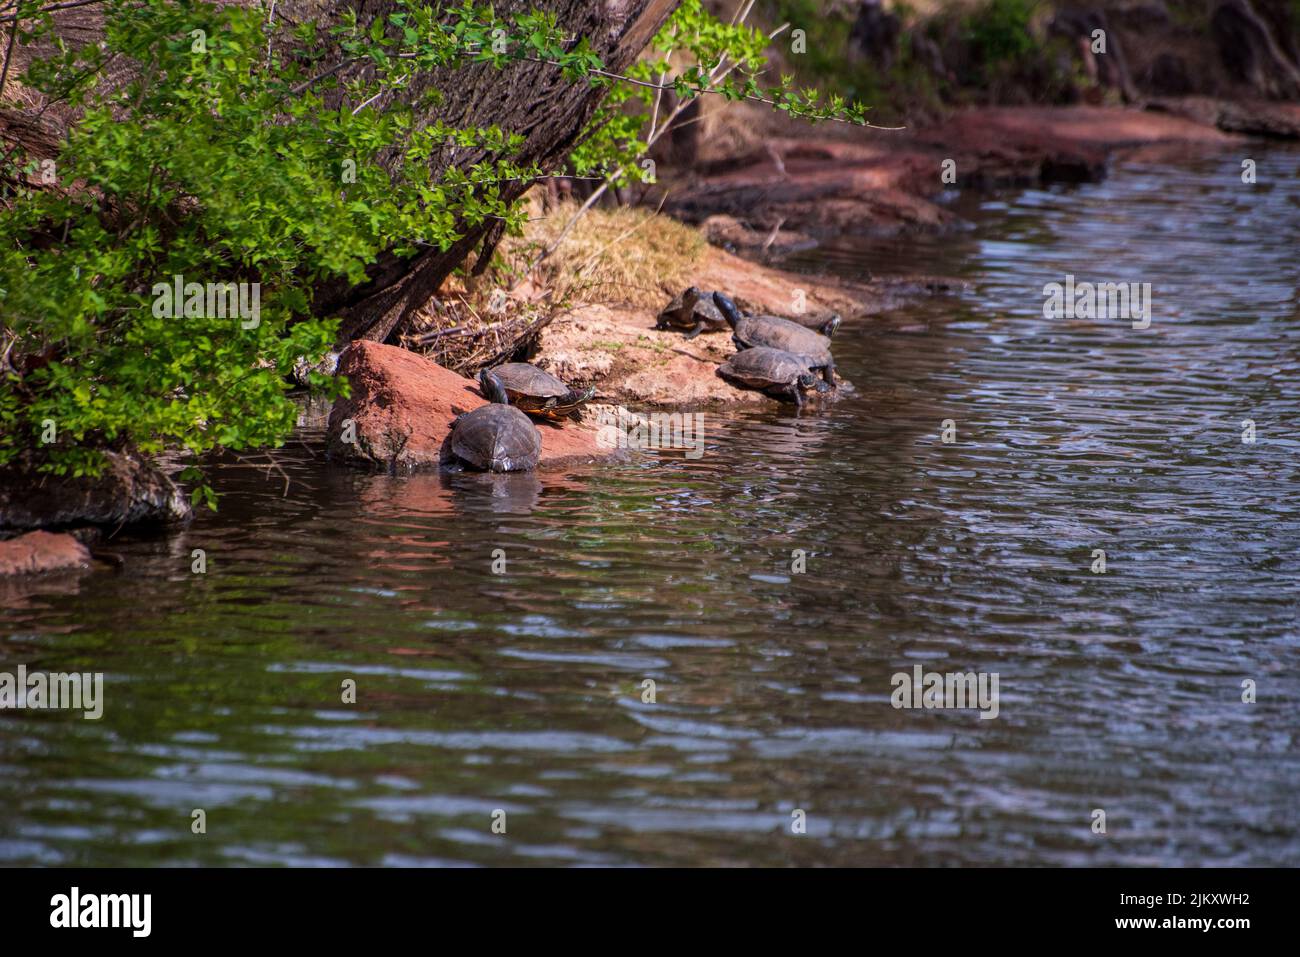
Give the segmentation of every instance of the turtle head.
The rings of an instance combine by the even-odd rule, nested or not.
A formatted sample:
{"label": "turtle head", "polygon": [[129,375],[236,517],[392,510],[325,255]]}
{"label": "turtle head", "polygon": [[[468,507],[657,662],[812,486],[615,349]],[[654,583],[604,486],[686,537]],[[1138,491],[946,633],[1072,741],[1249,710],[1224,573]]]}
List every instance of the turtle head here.
{"label": "turtle head", "polygon": [[732,328],[734,329],[742,317],[735,303],[728,297],[720,292],[713,292],[713,299],[714,303]]}
{"label": "turtle head", "polygon": [[482,369],[479,375],[480,388],[484,397],[490,402],[509,405],[509,399],[505,387],[497,376],[487,369]]}
{"label": "turtle head", "polygon": [[799,389],[804,392],[815,392],[819,394],[829,392],[832,388],[820,377],[815,375],[809,371],[805,371],[799,375],[797,381]]}
{"label": "turtle head", "polygon": [[837,313],[833,313],[821,326],[819,330],[821,334],[828,338],[833,338],[841,323],[841,316]]}

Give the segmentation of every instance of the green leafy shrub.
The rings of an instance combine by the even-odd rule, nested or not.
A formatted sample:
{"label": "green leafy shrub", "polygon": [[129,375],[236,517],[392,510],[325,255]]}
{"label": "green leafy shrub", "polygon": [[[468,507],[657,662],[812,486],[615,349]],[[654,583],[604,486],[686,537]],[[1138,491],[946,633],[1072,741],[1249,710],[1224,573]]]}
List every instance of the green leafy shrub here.
{"label": "green leafy shrub", "polygon": [[[685,99],[711,91],[733,99],[752,98],[803,116],[861,120],[861,111],[834,98],[824,107],[811,91],[760,88],[762,35],[718,22],[687,0],[657,42],[660,57],[638,65],[627,80],[607,73],[584,39],[566,38],[551,15],[530,11],[504,21],[489,7],[401,1],[395,11],[360,23],[354,13],[332,28],[265,20],[262,10],[187,0],[104,0],[104,41],[69,48],[56,38],[48,12],[22,19],[21,42],[52,41],[56,53],[33,63],[22,80],[27,87],[82,112],[54,159],[55,184],[44,182],[48,161],[8,148],[8,183],[19,183],[0,199],[0,467],[19,459],[56,475],[93,475],[102,465],[102,449],[128,447],[153,455],[171,447],[192,453],[279,446],[290,433],[298,415],[285,378],[295,359],[322,355],[334,340],[338,323],[314,313],[314,291],[326,282],[360,285],[381,252],[408,257],[427,245],[447,251],[467,230],[496,219],[518,233],[523,209],[503,196],[504,184],[531,181],[544,171],[515,162],[523,137],[497,127],[461,129],[436,121],[437,90],[418,101],[401,95],[419,71],[478,62],[502,66],[522,57],[554,64],[568,81],[611,85],[613,96],[594,121],[576,160],[582,169],[626,177],[644,146],[648,114],[625,109],[668,87]],[[256,320],[191,298],[189,283],[256,289]],[[434,176],[429,159],[441,150],[469,147],[493,158]],[[108,65],[130,65],[125,85],[114,89],[101,80]],[[741,69],[721,80],[708,69],[726,54]],[[343,381],[315,374],[312,384],[332,395],[347,387]],[[695,61],[670,70],[668,54],[685,49]],[[213,503],[213,491],[201,483],[193,495]],[[179,280],[185,303],[166,301]]]}
{"label": "green leafy shrub", "polygon": [[650,55],[641,58],[613,88],[596,113],[580,146],[572,153],[571,164],[577,175],[607,174],[611,183],[649,182],[652,174],[639,163],[649,151],[651,139],[665,131],[670,113],[661,94],[671,91],[679,108],[702,94],[716,94],[732,101],[751,99],[810,122],[835,121],[865,124],[867,109],[853,97],[840,93],[824,96],[814,88],[797,86],[793,75],[783,75],[775,86],[762,86],[759,80],[769,61],[765,52],[770,42],[761,30],[741,23],[723,23],[709,12],[700,0],[682,0],[653,42]]}

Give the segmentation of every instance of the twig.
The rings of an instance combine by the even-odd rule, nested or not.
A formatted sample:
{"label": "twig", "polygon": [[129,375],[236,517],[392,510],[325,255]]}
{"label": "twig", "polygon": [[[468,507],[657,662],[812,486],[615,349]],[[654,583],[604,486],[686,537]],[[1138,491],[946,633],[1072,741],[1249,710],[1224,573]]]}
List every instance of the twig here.
{"label": "twig", "polygon": [[[612,181],[622,175],[626,167],[621,164],[593,193],[574,214],[562,229],[560,233],[522,273],[515,285],[516,287],[531,275],[533,271],[555,252],[580,219],[607,191]],[[656,142],[672,128],[674,123],[692,101],[688,100],[678,104],[661,127],[645,142],[648,151]],[[790,27],[788,22],[781,25],[768,34],[769,42]],[[710,79],[714,78],[726,59],[725,53],[709,72]],[[722,74],[723,79],[730,74],[739,64],[733,62]],[[748,6],[743,12],[748,15]]]}
{"label": "twig", "polygon": [[[266,62],[268,67],[270,66],[272,57],[272,39],[273,29],[268,29],[267,49],[267,55]],[[276,8],[276,0],[271,0],[267,22],[268,28],[272,28],[273,26]]]}
{"label": "twig", "polygon": [[290,94],[295,96],[303,92],[311,86],[320,81],[327,78],[348,66],[361,61],[361,58],[351,58],[339,62],[329,69],[301,83],[290,90]]}
{"label": "twig", "polygon": [[[275,458],[273,452],[268,450],[265,453],[267,460],[266,470],[269,476],[273,472],[277,473],[284,478],[285,484],[283,495],[287,497],[291,484],[291,478]],[[258,468],[263,468],[261,464],[251,461],[232,451],[231,455],[242,464]]]}
{"label": "twig", "polygon": [[105,2],[105,0],[72,0],[72,2],[59,3],[39,9],[23,15],[20,9],[11,15],[0,17],[0,22],[17,22],[22,16],[29,16]]}
{"label": "twig", "polygon": [[766,144],[766,151],[770,159],[772,160],[780,179],[785,180],[788,176],[783,159],[773,145],[770,142]]}
{"label": "twig", "polygon": [[0,372],[8,371],[11,374],[17,376],[18,372],[12,364],[10,356],[14,347],[19,339],[18,333],[5,330],[6,334],[7,342],[2,353],[0,353]]}
{"label": "twig", "polygon": [[21,5],[21,0],[19,0],[17,10],[14,16],[13,25],[10,29],[3,70],[0,74],[0,99],[2,99],[8,76],[18,29],[19,18],[22,14]]}
{"label": "twig", "polygon": [[774,243],[785,221],[783,216],[774,227],[760,249],[760,252],[766,252],[769,247]]}

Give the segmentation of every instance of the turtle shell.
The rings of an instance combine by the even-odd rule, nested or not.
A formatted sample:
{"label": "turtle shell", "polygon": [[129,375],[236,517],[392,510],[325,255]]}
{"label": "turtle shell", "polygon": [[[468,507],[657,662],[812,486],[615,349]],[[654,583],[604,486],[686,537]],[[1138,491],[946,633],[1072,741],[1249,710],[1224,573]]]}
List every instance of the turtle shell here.
{"label": "turtle shell", "polygon": [[720,366],[718,372],[725,379],[753,388],[763,390],[774,387],[786,387],[796,382],[800,375],[810,372],[808,362],[803,358],[785,351],[761,346],[739,351]]}
{"label": "turtle shell", "polygon": [[822,335],[828,339],[832,339],[842,320],[838,314],[817,317],[806,315],[793,317],[790,321],[795,322]]}
{"label": "turtle shell", "polygon": [[537,466],[541,454],[542,439],[539,431],[526,414],[511,406],[498,403],[492,403],[473,410],[459,417],[453,424],[451,435],[451,450],[458,458],[481,470],[496,472],[529,471]]}
{"label": "turtle shell", "polygon": [[744,348],[767,347],[808,357],[814,366],[831,362],[830,339],[793,321],[773,316],[746,316],[735,324],[734,337],[738,345]]}
{"label": "turtle shell", "polygon": [[532,397],[541,399],[565,397],[571,391],[563,381],[537,367],[527,363],[505,363],[490,370],[496,376],[508,392],[512,402],[524,397]]}
{"label": "turtle shell", "polygon": [[[733,330],[733,340],[739,350],[757,347],[767,347],[793,353],[807,360],[810,367],[821,371],[825,383],[833,388],[835,384],[834,361],[830,351],[830,339],[795,322],[772,316],[743,316],[732,300],[720,292],[714,292],[713,300]],[[827,327],[829,332],[839,325],[837,320]]]}
{"label": "turtle shell", "polygon": [[590,388],[584,391],[572,390],[560,379],[528,363],[507,363],[490,370],[505,390],[510,403],[527,413],[545,419],[556,421],[567,418],[578,418],[580,407],[594,396],[596,389]]}

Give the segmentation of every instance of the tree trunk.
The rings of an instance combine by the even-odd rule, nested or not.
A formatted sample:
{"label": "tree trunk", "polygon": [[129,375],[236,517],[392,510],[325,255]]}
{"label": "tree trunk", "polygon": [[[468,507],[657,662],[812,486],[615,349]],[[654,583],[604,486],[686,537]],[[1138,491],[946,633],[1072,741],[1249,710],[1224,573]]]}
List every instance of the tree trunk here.
{"label": "tree trunk", "polygon": [[[499,70],[485,63],[430,71],[406,93],[413,99],[432,86],[443,93],[442,102],[425,118],[460,127],[497,126],[525,137],[523,150],[511,159],[552,171],[562,164],[603,95],[584,81],[566,82],[558,68],[543,63],[519,62]],[[404,260],[390,254],[381,255],[370,271],[370,281],[359,288],[329,283],[317,291],[316,308],[320,314],[343,316],[341,339],[392,340],[445,279],[487,237],[492,224],[469,229],[448,251],[430,250]],[[561,28],[574,37],[586,37],[609,71],[625,69],[648,43],[680,0],[498,0],[494,7],[502,17],[531,8],[554,12]],[[20,142],[34,158],[52,155],[74,117],[55,108],[43,111],[38,97],[15,83],[28,59],[45,51],[15,46],[0,110],[0,132],[8,142]],[[311,18],[328,25],[349,7],[356,9],[361,22],[394,9],[391,0],[286,0],[275,5],[275,15],[296,23]],[[92,40],[102,30],[102,12],[93,4],[54,12],[60,36],[75,44]],[[483,151],[463,149],[435,162],[435,173],[453,166],[464,168],[492,157]],[[522,182],[506,191],[509,200],[520,196],[531,184]],[[0,52],[8,46],[9,23],[0,24]],[[249,5],[256,0],[234,0]]]}

